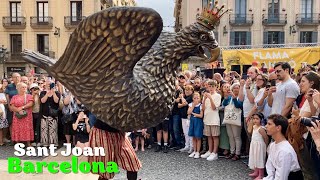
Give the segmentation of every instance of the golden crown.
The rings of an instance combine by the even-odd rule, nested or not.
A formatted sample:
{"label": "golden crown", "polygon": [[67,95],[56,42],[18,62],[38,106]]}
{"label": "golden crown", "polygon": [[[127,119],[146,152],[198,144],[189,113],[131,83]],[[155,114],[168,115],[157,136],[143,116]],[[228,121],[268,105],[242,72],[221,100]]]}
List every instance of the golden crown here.
{"label": "golden crown", "polygon": [[214,29],[214,26],[219,22],[221,17],[226,13],[230,10],[229,9],[223,12],[224,6],[223,4],[219,9],[218,5],[218,1],[215,1],[215,3],[211,9],[211,3],[208,4],[208,6],[203,8],[201,15],[198,15],[197,18],[197,22],[202,25],[210,29]]}

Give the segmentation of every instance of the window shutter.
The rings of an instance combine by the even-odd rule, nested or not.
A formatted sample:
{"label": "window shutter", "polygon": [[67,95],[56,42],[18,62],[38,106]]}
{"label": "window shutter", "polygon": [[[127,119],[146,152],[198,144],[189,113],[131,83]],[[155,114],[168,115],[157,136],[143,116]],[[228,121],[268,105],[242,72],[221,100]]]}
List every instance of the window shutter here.
{"label": "window shutter", "polygon": [[263,32],[263,44],[268,44],[268,32],[266,31],[267,32]]}
{"label": "window shutter", "polygon": [[251,41],[251,32],[246,32],[246,45],[251,45],[252,44]]}
{"label": "window shutter", "polygon": [[285,32],[279,32],[279,44],[285,44]]}
{"label": "window shutter", "polygon": [[318,32],[312,32],[312,43],[317,43],[318,41]]}
{"label": "window shutter", "polygon": [[235,45],[235,33],[236,32],[232,31],[230,33],[230,44],[231,46]]}

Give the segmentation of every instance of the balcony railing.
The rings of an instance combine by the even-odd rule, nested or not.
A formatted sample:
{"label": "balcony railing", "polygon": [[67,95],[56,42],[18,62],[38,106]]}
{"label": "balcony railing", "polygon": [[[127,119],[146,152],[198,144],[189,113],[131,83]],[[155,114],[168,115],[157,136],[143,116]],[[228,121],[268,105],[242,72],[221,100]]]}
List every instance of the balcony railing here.
{"label": "balcony railing", "polygon": [[51,29],[53,26],[53,17],[47,16],[32,16],[34,17],[30,17],[30,23],[32,28],[47,28]]}
{"label": "balcony railing", "polygon": [[9,52],[9,58],[7,59],[9,63],[10,62],[25,62],[23,58],[22,59],[22,55],[21,52]]}
{"label": "balcony railing", "polygon": [[303,13],[301,14],[297,14],[296,17],[296,24],[299,25],[319,25],[320,23],[320,14],[312,13]]}
{"label": "balcony railing", "polygon": [[66,16],[65,15],[64,20],[65,27],[71,29],[69,28],[73,28],[77,27],[77,26],[82,20],[86,18],[85,16]]}
{"label": "balcony railing", "polygon": [[263,14],[262,17],[262,21],[263,25],[278,25],[282,26],[287,24],[287,14]]}
{"label": "balcony railing", "polygon": [[39,51],[39,53],[40,53],[51,58],[55,58],[55,52],[53,51]]}
{"label": "balcony railing", "polygon": [[3,17],[2,23],[3,21],[3,27],[9,29],[24,29],[26,26],[26,22],[25,17],[14,17],[6,16],[8,17]]}
{"label": "balcony railing", "polygon": [[253,14],[230,14],[229,17],[229,24],[235,26],[251,26],[253,23]]}

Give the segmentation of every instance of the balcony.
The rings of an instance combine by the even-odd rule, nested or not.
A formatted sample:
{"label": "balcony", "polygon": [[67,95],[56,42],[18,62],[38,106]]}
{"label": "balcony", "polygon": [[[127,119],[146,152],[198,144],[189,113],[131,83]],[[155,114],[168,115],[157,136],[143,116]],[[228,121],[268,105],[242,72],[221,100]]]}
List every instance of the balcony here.
{"label": "balcony", "polygon": [[55,58],[55,52],[53,51],[39,51],[39,53],[40,53],[51,58]]}
{"label": "balcony", "polygon": [[283,26],[287,24],[287,14],[263,14],[262,17],[262,24],[266,26]]}
{"label": "balcony", "polygon": [[253,14],[230,14],[229,17],[229,24],[233,26],[251,26],[253,23]]}
{"label": "balcony", "polygon": [[313,13],[315,14],[309,13],[305,13],[301,14],[297,14],[296,17],[296,24],[299,25],[319,25],[320,23],[320,14]]}
{"label": "balcony", "polygon": [[42,17],[32,16],[34,17],[30,17],[30,23],[32,28],[37,29],[51,29],[53,26],[53,17],[48,16],[46,17]]}
{"label": "balcony", "polygon": [[9,29],[22,29],[26,28],[26,18],[24,17],[14,17],[6,16],[8,17],[3,17],[2,23],[3,21],[3,27]]}
{"label": "balcony", "polygon": [[76,28],[81,21],[87,17],[83,16],[78,16],[80,17],[74,16],[65,16],[64,19],[64,23],[65,27],[69,29]]}
{"label": "balcony", "polygon": [[22,56],[21,52],[10,52],[9,55],[7,62],[10,63],[10,62],[13,63],[25,63],[25,61],[22,57]]}

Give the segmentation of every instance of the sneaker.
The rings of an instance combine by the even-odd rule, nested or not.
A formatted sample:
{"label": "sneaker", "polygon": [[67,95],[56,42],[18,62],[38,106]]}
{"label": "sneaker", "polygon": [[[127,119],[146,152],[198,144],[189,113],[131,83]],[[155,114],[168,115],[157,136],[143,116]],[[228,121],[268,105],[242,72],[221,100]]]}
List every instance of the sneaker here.
{"label": "sneaker", "polygon": [[31,143],[32,146],[35,147],[38,145],[35,143]]}
{"label": "sneaker", "polygon": [[161,151],[161,145],[157,145],[155,152],[157,152]]}
{"label": "sneaker", "polygon": [[6,138],[3,138],[3,142],[8,143],[12,142]]}
{"label": "sneaker", "polygon": [[208,158],[211,154],[208,150],[206,153],[201,155],[201,158]]}
{"label": "sneaker", "polygon": [[150,143],[147,147],[147,149],[151,149],[152,147],[152,145]]}
{"label": "sneaker", "polygon": [[163,149],[164,154],[165,153],[168,153],[168,146],[165,145]]}
{"label": "sneaker", "polygon": [[200,158],[200,153],[198,152],[196,152],[194,156],[194,159],[196,159]]}
{"label": "sneaker", "polygon": [[185,147],[179,150],[181,152],[187,152],[191,149],[189,147]]}
{"label": "sneaker", "polygon": [[37,147],[40,147],[41,145],[41,143],[37,143]]}
{"label": "sneaker", "polygon": [[193,151],[193,148],[190,148],[188,152],[190,155]]}
{"label": "sneaker", "polygon": [[211,153],[209,157],[206,159],[209,161],[217,160],[218,158],[218,154],[214,153]]}
{"label": "sneaker", "polygon": [[193,158],[195,156],[196,152],[192,152],[189,156],[191,158]]}

